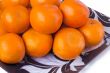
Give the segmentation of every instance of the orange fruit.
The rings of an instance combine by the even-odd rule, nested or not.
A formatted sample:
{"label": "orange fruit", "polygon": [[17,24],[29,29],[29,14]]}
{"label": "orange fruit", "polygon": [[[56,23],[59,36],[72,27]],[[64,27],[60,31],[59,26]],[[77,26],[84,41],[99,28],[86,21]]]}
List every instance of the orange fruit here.
{"label": "orange fruit", "polygon": [[22,37],[23,37],[26,47],[27,54],[30,56],[35,57],[40,57],[44,56],[48,54],[52,47],[52,42],[53,40],[51,35],[45,34],[40,33],[36,31],[31,28],[32,29],[30,29],[24,33]]}
{"label": "orange fruit", "polygon": [[77,29],[66,27],[68,28],[63,28],[56,33],[54,40],[53,47],[53,51],[55,55],[61,59],[66,60],[70,60],[75,59],[79,54],[80,56],[80,54],[85,47],[85,41],[83,36]]}
{"label": "orange fruit", "polygon": [[32,9],[30,15],[30,22],[32,26],[35,30],[39,32],[48,34],[53,33],[55,33],[60,27],[62,23],[62,18],[63,20],[62,14],[58,7],[54,5],[40,5],[38,6],[37,6],[33,8]]}
{"label": "orange fruit", "polygon": [[85,38],[86,43],[86,47],[96,46],[97,45],[103,40],[104,36],[104,28],[102,24],[97,20],[93,19],[89,19],[89,20],[86,25],[85,25],[78,29],[80,29],[80,30],[83,34]]}
{"label": "orange fruit", "polygon": [[8,33],[2,36],[0,36],[0,60],[5,63],[9,64],[13,64],[18,63],[24,58],[25,52],[25,48],[22,38],[16,34],[12,33]]}
{"label": "orange fruit", "polygon": [[19,5],[28,6],[29,4],[29,0],[0,0],[0,8],[3,8],[1,9],[8,7],[8,6]]}
{"label": "orange fruit", "polygon": [[0,9],[0,18],[3,11]]}
{"label": "orange fruit", "polygon": [[51,4],[58,5],[59,6],[61,2],[61,0],[30,0],[31,6],[34,7],[37,5],[42,4],[42,5],[45,4]]}
{"label": "orange fruit", "polygon": [[30,15],[30,13],[32,8],[27,8]]}
{"label": "orange fruit", "polygon": [[3,23],[2,25],[1,18],[2,10],[0,8],[0,36],[6,33],[5,29],[3,27]]}
{"label": "orange fruit", "polygon": [[6,34],[7,33],[3,26],[3,25],[0,20],[0,36]]}
{"label": "orange fruit", "polygon": [[60,4],[60,8],[63,14],[64,18],[63,23],[71,27],[76,28],[80,27],[87,23],[87,22],[89,18],[88,18],[90,13],[88,8],[81,2],[78,0],[65,0]]}
{"label": "orange fruit", "polygon": [[6,28],[6,31],[14,33],[21,33],[25,31],[29,26],[29,11],[24,7],[20,5],[16,5],[18,6],[11,6],[6,8],[1,15],[1,20],[3,24],[3,27]]}

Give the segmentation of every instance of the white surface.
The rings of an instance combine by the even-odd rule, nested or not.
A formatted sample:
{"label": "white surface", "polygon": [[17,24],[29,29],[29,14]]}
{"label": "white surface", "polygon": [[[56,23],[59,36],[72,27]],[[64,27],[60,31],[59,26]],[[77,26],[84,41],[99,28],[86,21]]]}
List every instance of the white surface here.
{"label": "white surface", "polygon": [[[109,47],[104,51],[97,57],[89,64],[79,73],[110,73],[110,47]],[[80,0],[83,2],[88,6],[100,12],[101,12],[106,15],[110,17],[110,4],[109,0]]]}
{"label": "white surface", "polygon": [[110,0],[79,0],[83,2],[88,6],[98,11],[103,13],[108,16],[110,16]]}
{"label": "white surface", "polygon": [[1,68],[0,69],[0,73],[8,73],[6,71]]}
{"label": "white surface", "polygon": [[[83,71],[79,73],[110,73],[110,48],[109,48],[107,49],[103,52],[97,57],[88,65],[82,70]],[[110,4],[109,0],[80,0],[83,2],[88,6],[98,11],[103,13],[108,16],[110,16]],[[0,73],[7,73],[2,69],[0,68]]]}

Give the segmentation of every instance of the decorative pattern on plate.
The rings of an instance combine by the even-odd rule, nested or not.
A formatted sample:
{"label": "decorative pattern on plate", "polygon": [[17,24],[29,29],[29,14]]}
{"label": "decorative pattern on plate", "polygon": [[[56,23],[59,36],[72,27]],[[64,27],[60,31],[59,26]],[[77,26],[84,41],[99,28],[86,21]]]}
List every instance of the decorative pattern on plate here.
{"label": "decorative pattern on plate", "polygon": [[70,61],[64,61],[59,59],[51,53],[48,55],[44,57],[40,58],[32,58],[28,56],[26,56],[22,62],[18,64],[14,65],[8,65],[1,62],[0,61],[0,66],[8,72],[11,73],[21,73],[19,72],[24,73],[77,73],[82,69],[95,57],[101,52],[105,49],[110,45],[110,18],[104,15],[103,14],[96,11],[90,8],[90,13],[91,11],[90,17],[96,19],[100,21],[104,24],[105,32],[105,36],[104,40],[98,45],[91,48],[93,49],[87,50],[86,50],[79,56],[75,59]]}

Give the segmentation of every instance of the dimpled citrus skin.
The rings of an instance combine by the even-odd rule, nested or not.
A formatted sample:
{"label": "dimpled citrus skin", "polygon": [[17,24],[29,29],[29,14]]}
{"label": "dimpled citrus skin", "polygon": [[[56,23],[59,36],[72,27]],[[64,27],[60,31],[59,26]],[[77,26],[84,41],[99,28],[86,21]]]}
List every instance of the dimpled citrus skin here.
{"label": "dimpled citrus skin", "polygon": [[49,34],[54,33],[59,29],[62,24],[63,17],[61,12],[58,7],[54,5],[48,5],[50,4],[46,5],[48,4],[44,5],[40,5],[33,8],[32,9],[30,15],[30,22],[33,28],[34,29],[39,32]]}
{"label": "dimpled citrus skin", "polygon": [[29,11],[27,10],[28,9],[23,6],[19,5],[15,6],[10,6],[6,8],[5,9],[1,15],[1,21],[3,25],[3,26],[6,30],[7,32],[16,33],[23,33],[26,29],[27,31],[27,29],[29,26]]}
{"label": "dimpled citrus skin", "polygon": [[10,64],[14,64],[18,63],[23,60],[23,59],[25,55],[25,46],[23,41],[21,37],[16,34],[12,33],[8,33],[6,34],[1,36],[0,39],[0,60],[5,63]]}
{"label": "dimpled citrus skin", "polygon": [[57,32],[54,39],[53,47],[53,51],[55,55],[61,59],[66,60],[70,60],[75,59],[79,54],[80,56],[80,54],[85,47],[85,41],[83,36],[77,29],[71,28],[63,28]]}
{"label": "dimpled citrus skin", "polygon": [[3,26],[3,25],[0,20],[0,36],[1,36],[7,33]]}
{"label": "dimpled citrus skin", "polygon": [[90,18],[86,25],[85,25],[80,28],[79,28],[83,35],[84,35],[86,43],[86,47],[90,47],[98,45],[104,38],[104,28],[103,24],[98,21],[99,20],[92,19]]}
{"label": "dimpled citrus skin", "polygon": [[86,6],[81,2],[78,0],[64,0],[60,5],[60,7],[59,7],[61,10],[64,18],[63,23],[67,25],[68,26],[75,28],[78,28],[86,24],[89,18],[89,13],[90,15],[89,9],[86,7],[88,6]]}
{"label": "dimpled citrus skin", "polygon": [[61,2],[61,0],[30,0],[31,6],[34,7],[37,5],[42,4],[42,5],[45,4],[51,4],[59,6]]}
{"label": "dimpled citrus skin", "polygon": [[26,46],[26,51],[29,56],[36,57],[40,57],[44,56],[48,54],[52,47],[53,40],[52,36],[48,34],[44,34],[37,32],[31,28],[32,29],[30,29],[23,34],[23,36],[22,36]]}
{"label": "dimpled citrus skin", "polygon": [[4,9],[9,6],[13,6],[17,5],[28,6],[29,4],[29,0],[0,0],[0,8],[3,9]]}

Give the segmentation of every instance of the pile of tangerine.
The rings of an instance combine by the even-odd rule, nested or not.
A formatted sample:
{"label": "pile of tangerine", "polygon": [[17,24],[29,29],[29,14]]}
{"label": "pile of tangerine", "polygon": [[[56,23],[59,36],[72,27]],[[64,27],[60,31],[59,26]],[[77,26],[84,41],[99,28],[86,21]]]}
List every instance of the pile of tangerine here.
{"label": "pile of tangerine", "polygon": [[58,0],[11,0],[1,0],[0,3],[0,60],[5,63],[9,64],[13,64],[18,63],[24,58],[25,54],[30,55],[28,56],[39,58],[37,57],[42,57],[46,55],[52,50],[55,55],[61,59],[66,60],[70,60],[74,59],[79,55],[80,55],[82,51],[86,48],[92,47],[97,45],[103,40],[104,36],[104,28],[102,24],[97,20],[96,20],[89,18],[89,14],[90,14],[88,7],[78,0],[62,0],[64,1]]}

